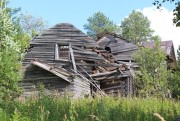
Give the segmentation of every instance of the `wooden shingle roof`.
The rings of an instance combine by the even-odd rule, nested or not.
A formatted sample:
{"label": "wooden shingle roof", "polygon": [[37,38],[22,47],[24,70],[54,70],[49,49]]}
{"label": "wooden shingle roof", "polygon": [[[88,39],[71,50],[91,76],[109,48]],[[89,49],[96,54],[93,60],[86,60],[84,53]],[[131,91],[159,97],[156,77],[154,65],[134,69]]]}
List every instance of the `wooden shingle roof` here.
{"label": "wooden shingle roof", "polygon": [[31,44],[46,43],[53,43],[60,42],[73,43],[77,45],[83,45],[85,44],[91,46],[96,46],[95,42],[92,38],[88,36],[71,24],[67,23],[60,23],[62,24],[57,24],[54,26],[46,30],[39,35],[33,38],[33,41],[32,39]]}

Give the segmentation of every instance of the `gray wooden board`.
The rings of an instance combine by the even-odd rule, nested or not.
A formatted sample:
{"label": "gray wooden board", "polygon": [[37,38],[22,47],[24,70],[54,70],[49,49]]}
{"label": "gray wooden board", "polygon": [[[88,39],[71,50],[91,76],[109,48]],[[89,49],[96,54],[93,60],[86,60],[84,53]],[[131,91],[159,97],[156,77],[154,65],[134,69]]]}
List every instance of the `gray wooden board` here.
{"label": "gray wooden board", "polygon": [[116,60],[133,60],[132,56],[130,55],[115,55],[114,58]]}

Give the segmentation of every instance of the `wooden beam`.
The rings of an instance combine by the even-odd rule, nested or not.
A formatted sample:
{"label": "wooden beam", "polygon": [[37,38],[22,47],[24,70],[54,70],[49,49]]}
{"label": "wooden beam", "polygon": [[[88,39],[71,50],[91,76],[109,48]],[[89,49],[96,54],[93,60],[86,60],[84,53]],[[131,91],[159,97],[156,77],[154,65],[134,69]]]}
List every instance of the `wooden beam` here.
{"label": "wooden beam", "polygon": [[110,75],[110,74],[118,72],[116,71],[118,70],[114,70],[114,71],[102,73],[94,74],[89,75],[92,77],[107,76]]}
{"label": "wooden beam", "polygon": [[55,44],[55,60],[59,60],[59,45],[57,44]]}
{"label": "wooden beam", "polygon": [[69,49],[71,60],[73,67],[74,71],[77,72],[77,69],[74,57],[73,49],[71,48],[71,44],[69,44]]}

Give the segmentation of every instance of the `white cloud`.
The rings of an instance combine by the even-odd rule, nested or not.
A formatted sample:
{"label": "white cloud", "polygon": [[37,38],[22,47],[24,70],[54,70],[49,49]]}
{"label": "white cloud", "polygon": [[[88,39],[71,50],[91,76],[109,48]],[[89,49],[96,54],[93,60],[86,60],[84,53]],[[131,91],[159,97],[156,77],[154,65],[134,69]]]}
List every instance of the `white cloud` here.
{"label": "white cloud", "polygon": [[144,15],[148,17],[148,18],[151,22],[151,27],[154,31],[155,29],[155,34],[160,36],[162,39],[162,41],[168,40],[172,40],[174,45],[175,51],[176,52],[178,48],[178,47],[180,44],[180,27],[175,27],[177,26],[173,25],[172,18],[173,20],[173,12],[168,10],[169,9],[163,8],[161,9],[163,10],[159,10],[154,7],[148,7],[141,10],[140,10]]}

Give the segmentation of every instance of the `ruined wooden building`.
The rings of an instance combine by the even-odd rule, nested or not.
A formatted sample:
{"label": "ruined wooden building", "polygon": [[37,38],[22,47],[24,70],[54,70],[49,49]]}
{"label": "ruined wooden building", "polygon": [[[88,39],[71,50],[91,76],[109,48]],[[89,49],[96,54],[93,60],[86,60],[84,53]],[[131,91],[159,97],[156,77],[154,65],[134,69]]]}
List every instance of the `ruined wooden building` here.
{"label": "ruined wooden building", "polygon": [[[98,91],[101,95],[108,94],[119,95],[124,96],[132,93],[133,89],[132,85],[135,75],[134,71],[138,66],[133,60],[132,56],[134,52],[138,49],[137,46],[132,43],[122,39],[119,37],[107,34],[100,37],[98,41],[94,40],[72,25],[67,23],[61,23],[63,24],[58,24],[53,27],[48,29],[32,39],[30,47],[25,55],[23,63],[24,74],[24,78],[22,82],[22,86],[24,90],[23,96],[27,96],[38,93],[37,85],[40,83],[44,85],[48,92],[52,93],[55,89],[59,94],[64,94],[65,92],[69,92],[75,97],[82,97],[86,95],[95,95]],[[169,54],[168,58],[171,58],[171,62],[174,62],[174,58],[172,50],[166,49]],[[174,49],[172,44],[168,43],[168,47],[170,46]]]}
{"label": "ruined wooden building", "polygon": [[[102,94],[105,94],[102,92],[111,93],[119,93],[124,95],[130,92],[130,84],[126,82],[129,81],[129,69],[123,64],[119,64],[114,62],[114,58],[112,54],[107,51],[103,48],[97,45],[95,41],[76,28],[72,24],[61,23],[63,24],[58,24],[51,28],[43,32],[39,35],[33,38],[30,44],[30,48],[26,54],[23,63],[24,75],[24,79],[22,85],[24,89],[23,96],[27,96],[33,94],[37,92],[37,84],[42,83],[48,91],[55,90],[63,94],[67,90],[72,93],[76,97],[81,97],[88,94],[94,94],[94,92],[98,91]],[[124,78],[121,80],[122,76]]]}

